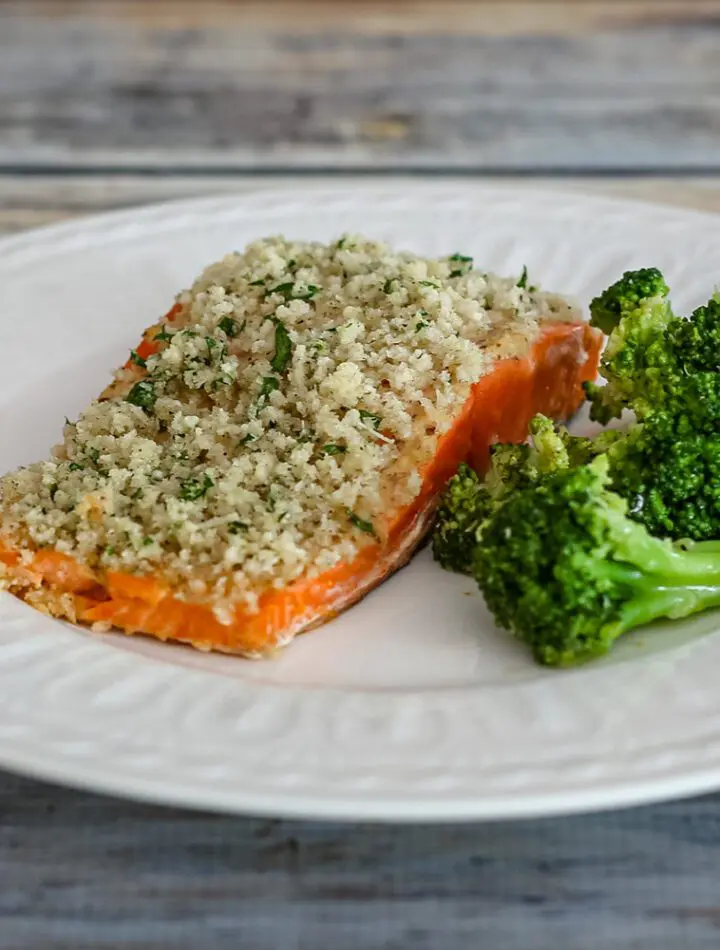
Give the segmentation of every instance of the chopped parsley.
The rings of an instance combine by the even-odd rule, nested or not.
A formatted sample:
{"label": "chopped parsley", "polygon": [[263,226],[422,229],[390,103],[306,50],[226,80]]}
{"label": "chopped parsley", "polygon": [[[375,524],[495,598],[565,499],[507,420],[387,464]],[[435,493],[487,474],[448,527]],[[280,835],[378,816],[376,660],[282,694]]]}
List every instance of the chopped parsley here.
{"label": "chopped parsley", "polygon": [[72,472],[76,471],[80,471],[84,470],[84,466],[76,462],[71,462],[68,467],[68,470]]}
{"label": "chopped parsley", "polygon": [[517,282],[517,287],[522,288],[527,288],[528,284],[528,270],[526,265],[524,265],[521,275]]}
{"label": "chopped parsley", "polygon": [[136,365],[142,368],[146,368],[147,364],[146,360],[135,350],[133,348],[130,352],[130,361]]}
{"label": "chopped parsley", "polygon": [[449,274],[450,279],[466,275],[472,268],[473,264],[473,257],[455,253],[448,258],[448,260],[459,265],[459,266],[452,268]]}
{"label": "chopped parsley", "polygon": [[214,486],[214,484],[210,477],[206,473],[201,480],[196,478],[189,478],[181,482],[180,489],[180,498],[185,501],[195,501],[205,496],[208,490]]}
{"label": "chopped parsley", "polygon": [[174,334],[169,333],[165,330],[161,330],[154,336],[154,340],[159,341],[167,341],[171,340]]}
{"label": "chopped parsley", "polygon": [[126,398],[127,402],[147,410],[151,410],[156,402],[157,396],[154,385],[150,380],[139,380],[131,389]]}
{"label": "chopped parsley", "polygon": [[315,285],[309,284],[305,292],[295,292],[296,282],[292,281],[275,286],[268,291],[268,295],[277,293],[285,298],[286,302],[293,299],[306,301],[311,299],[319,292],[320,288]]}
{"label": "chopped parsley", "polygon": [[418,285],[430,287],[435,289],[439,289],[439,284],[433,281],[429,280],[421,280],[417,282],[420,284]]}
{"label": "chopped parsley", "polygon": [[429,326],[429,324],[425,321],[421,320],[419,321],[418,321],[415,327],[415,332],[419,332],[423,329]]}
{"label": "chopped parsley", "polygon": [[383,293],[390,294],[393,290],[393,284],[395,281],[395,279],[387,279],[383,286]]}
{"label": "chopped parsley", "polygon": [[142,545],[145,546],[149,546],[153,544],[154,543],[153,539],[149,537],[145,537],[142,541]]}
{"label": "chopped parsley", "polygon": [[347,449],[345,446],[338,444],[325,444],[322,450],[325,455],[333,456],[346,453]]}
{"label": "chopped parsley", "polygon": [[356,527],[363,532],[375,536],[375,530],[372,523],[361,518],[355,513],[352,510],[348,509],[347,514],[349,521]]}
{"label": "chopped parsley", "polygon": [[266,282],[266,278],[261,278],[249,282],[249,286],[265,286]]}
{"label": "chopped parsley", "polygon": [[234,520],[228,524],[228,532],[233,535],[248,531],[248,525],[240,520]]}
{"label": "chopped parsley", "polygon": [[256,440],[257,437],[251,433],[248,433],[240,440],[239,445],[246,445]]}
{"label": "chopped parsley", "polygon": [[366,424],[377,430],[381,423],[381,417],[365,410],[360,409],[359,413],[361,421]]}
{"label": "chopped parsley", "polygon": [[228,338],[235,338],[240,331],[238,324],[233,318],[225,316],[218,324],[218,328],[223,331]]}
{"label": "chopped parsley", "polygon": [[282,296],[287,300],[292,298],[295,285],[295,281],[280,284],[269,290],[267,294],[278,294]]}
{"label": "chopped parsley", "polygon": [[271,361],[271,367],[277,373],[283,373],[286,369],[291,359],[292,353],[292,343],[286,327],[279,321],[275,321],[275,353]]}
{"label": "chopped parsley", "polygon": [[259,399],[264,401],[271,393],[279,389],[279,382],[277,378],[273,376],[266,376],[268,377],[263,377],[259,395]]}
{"label": "chopped parsley", "polygon": [[336,242],[336,249],[339,250],[344,248],[347,240],[347,236],[344,236]]}

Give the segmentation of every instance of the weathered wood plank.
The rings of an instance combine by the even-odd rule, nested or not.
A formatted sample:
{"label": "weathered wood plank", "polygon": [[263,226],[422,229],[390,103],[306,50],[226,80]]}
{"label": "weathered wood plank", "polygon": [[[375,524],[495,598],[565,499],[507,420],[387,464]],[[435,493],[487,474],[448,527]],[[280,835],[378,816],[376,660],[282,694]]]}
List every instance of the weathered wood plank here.
{"label": "weathered wood plank", "polygon": [[720,167],[718,137],[720,130],[720,15],[715,2],[613,2],[466,3],[455,0],[441,4],[217,3],[36,3],[0,3],[0,161],[3,165],[151,167],[303,168],[592,169],[695,169]]}
{"label": "weathered wood plank", "polygon": [[5,950],[130,950],[197,950],[201,947],[216,950],[463,950],[486,947],[496,950],[630,950],[715,950],[720,926],[720,800],[719,796],[612,814],[510,824],[392,827],[251,820],[160,809],[56,788],[0,773],[0,949]]}
{"label": "weathered wood plank", "polygon": [[[80,174],[46,176],[0,175],[0,233],[9,233],[83,215],[155,202],[220,194],[240,194],[263,188],[293,185],[306,189],[322,187],[329,182],[326,175],[286,176],[197,174],[190,176],[91,175]],[[676,205],[720,213],[720,175],[703,177],[610,179],[599,177],[537,177],[529,181],[522,177],[504,177],[497,183],[504,186],[569,189],[597,194]],[[341,179],[349,187],[368,178],[343,175]],[[402,185],[403,175],[392,179]],[[489,184],[496,179],[485,179]]]}

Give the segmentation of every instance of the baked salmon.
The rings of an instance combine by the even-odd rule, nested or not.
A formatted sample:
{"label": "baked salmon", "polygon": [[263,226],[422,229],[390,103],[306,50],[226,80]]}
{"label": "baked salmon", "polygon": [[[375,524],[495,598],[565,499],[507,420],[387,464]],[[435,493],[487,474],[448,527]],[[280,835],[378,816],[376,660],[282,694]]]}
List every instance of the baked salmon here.
{"label": "baked salmon", "polygon": [[595,377],[602,340],[565,298],[527,286],[527,279],[500,278],[478,271],[466,254],[434,259],[395,253],[384,245],[351,235],[328,245],[273,238],[257,242],[209,267],[160,322],[150,327],[106,391],[70,424],[50,459],[20,469],[0,479],[0,585],[38,609],[73,622],[187,643],[199,648],[262,657],[349,607],[406,563],[431,526],[438,494],[463,460],[483,470],[492,441],[521,441],[534,414],[540,412],[562,421],[583,401],[582,383]]}

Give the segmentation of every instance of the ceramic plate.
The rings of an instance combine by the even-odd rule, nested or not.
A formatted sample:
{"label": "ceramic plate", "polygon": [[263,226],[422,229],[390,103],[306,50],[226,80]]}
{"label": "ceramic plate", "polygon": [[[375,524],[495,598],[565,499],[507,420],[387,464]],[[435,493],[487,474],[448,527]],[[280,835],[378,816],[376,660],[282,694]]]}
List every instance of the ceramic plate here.
{"label": "ceramic plate", "polygon": [[[276,661],[252,661],[209,655],[136,637],[97,635],[45,618],[7,595],[0,596],[0,766],[65,783],[160,802],[227,811],[330,818],[409,820],[483,819],[565,812],[655,800],[720,787],[720,616],[657,626],[625,639],[607,661],[569,673],[539,669],[521,646],[495,627],[471,581],[442,572],[424,549],[410,565],[348,613],[297,641]],[[425,254],[469,253],[485,268],[516,274],[527,263],[532,280],[587,301],[628,266],[657,265],[666,272],[678,307],[692,307],[707,298],[718,280],[720,218],[690,212],[565,194],[459,185],[391,184],[384,186],[298,189],[159,206],[75,222],[0,242],[0,466],[3,471],[43,456],[60,435],[64,416],[74,416],[102,387],[142,330],[206,264],[254,238],[280,232],[292,237],[328,240],[349,229]]]}

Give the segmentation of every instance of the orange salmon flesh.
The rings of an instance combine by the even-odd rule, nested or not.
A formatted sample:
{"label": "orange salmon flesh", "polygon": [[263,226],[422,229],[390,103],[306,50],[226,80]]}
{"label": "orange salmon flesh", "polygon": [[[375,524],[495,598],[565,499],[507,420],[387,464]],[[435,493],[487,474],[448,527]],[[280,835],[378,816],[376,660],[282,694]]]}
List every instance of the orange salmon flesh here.
{"label": "orange salmon flesh", "polygon": [[[301,578],[282,589],[272,589],[261,596],[257,613],[238,605],[230,623],[220,623],[209,606],[187,603],[175,597],[166,584],[153,577],[94,571],[63,554],[49,550],[37,551],[29,561],[12,548],[0,546],[0,560],[15,579],[14,590],[22,598],[32,590],[45,589],[66,606],[47,610],[102,629],[116,628],[127,633],[146,633],[162,640],[184,641],[200,649],[266,656],[289,641],[296,634],[319,625],[350,606],[407,562],[431,526],[438,496],[461,462],[468,461],[481,473],[487,467],[489,446],[496,441],[519,442],[526,437],[530,420],[538,412],[563,421],[577,410],[583,399],[582,382],[596,378],[602,336],[583,323],[546,324],[527,357],[500,360],[488,374],[479,381],[451,429],[441,438],[436,455],[422,472],[422,490],[414,501],[396,514],[385,541],[365,546],[353,560],[311,577]],[[156,349],[148,334],[138,348],[139,356],[147,357]],[[35,595],[33,605],[42,607]]]}

